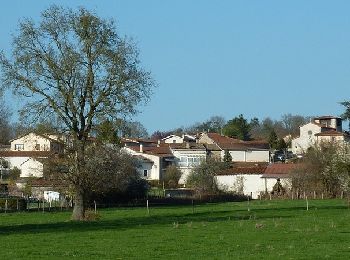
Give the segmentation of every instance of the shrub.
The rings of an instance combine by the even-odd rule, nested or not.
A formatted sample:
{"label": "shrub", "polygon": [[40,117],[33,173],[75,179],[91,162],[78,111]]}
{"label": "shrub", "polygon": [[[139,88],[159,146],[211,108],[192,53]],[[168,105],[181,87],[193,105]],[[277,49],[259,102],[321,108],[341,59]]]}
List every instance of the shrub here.
{"label": "shrub", "polygon": [[19,210],[25,210],[27,206],[26,200],[22,198],[0,198],[0,208],[1,210],[5,210],[6,204],[6,200],[7,202],[7,210],[17,210],[17,205]]}

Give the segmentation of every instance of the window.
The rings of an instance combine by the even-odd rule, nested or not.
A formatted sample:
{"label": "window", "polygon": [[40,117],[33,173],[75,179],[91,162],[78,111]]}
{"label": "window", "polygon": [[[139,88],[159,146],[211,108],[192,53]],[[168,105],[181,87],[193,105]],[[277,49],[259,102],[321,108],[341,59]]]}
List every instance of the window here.
{"label": "window", "polygon": [[40,148],[40,144],[36,144],[35,146],[35,150],[38,150],[39,152]]}
{"label": "window", "polygon": [[21,150],[24,150],[24,144],[15,144],[15,150],[19,150],[17,151]]}
{"label": "window", "polygon": [[145,178],[146,177],[148,176],[148,170],[144,170],[144,174],[143,172]]}

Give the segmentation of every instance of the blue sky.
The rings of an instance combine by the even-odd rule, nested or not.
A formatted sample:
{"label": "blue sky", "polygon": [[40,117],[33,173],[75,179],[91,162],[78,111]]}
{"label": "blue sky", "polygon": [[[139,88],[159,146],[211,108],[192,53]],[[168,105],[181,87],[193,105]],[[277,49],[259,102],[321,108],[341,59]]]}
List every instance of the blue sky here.
{"label": "blue sky", "polygon": [[[338,102],[350,99],[350,1],[305,1],[301,0],[285,1],[235,1],[231,0],[211,1],[190,1],[186,0],[168,1],[163,0],[133,1],[73,1],[24,1],[12,0],[2,2],[0,21],[0,48],[9,54],[11,47],[11,34],[15,33],[20,18],[30,17],[38,21],[41,12],[53,3],[74,8],[80,6],[93,10],[102,17],[115,19],[120,33],[134,38],[140,51],[143,67],[151,71],[158,84],[149,103],[140,109],[141,113],[134,119],[141,122],[151,133],[156,130],[167,130],[203,121],[214,115],[222,115],[228,120],[240,114],[249,119],[253,117],[279,119],[282,114],[288,113],[305,115],[341,115],[343,109]],[[16,109],[14,102],[8,102],[10,106]]]}

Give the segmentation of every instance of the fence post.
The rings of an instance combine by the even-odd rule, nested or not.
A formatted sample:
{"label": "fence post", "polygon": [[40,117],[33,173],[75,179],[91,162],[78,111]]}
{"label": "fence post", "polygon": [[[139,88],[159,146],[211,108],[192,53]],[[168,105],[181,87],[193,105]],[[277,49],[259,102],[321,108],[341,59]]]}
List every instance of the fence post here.
{"label": "fence post", "polygon": [[17,204],[17,211],[19,211],[19,200],[18,199],[16,200]]}
{"label": "fence post", "polygon": [[150,215],[149,206],[149,200],[147,198],[146,208],[147,206],[147,211],[148,215]]}
{"label": "fence post", "polygon": [[314,191],[314,199],[316,199],[316,191]]}
{"label": "fence post", "polygon": [[306,208],[307,212],[309,209],[309,205],[308,200],[306,195]]}
{"label": "fence post", "polygon": [[94,207],[95,215],[97,212],[97,207],[95,199],[94,201]]}
{"label": "fence post", "polygon": [[8,204],[8,200],[6,198],[5,203],[5,214],[7,212]]}

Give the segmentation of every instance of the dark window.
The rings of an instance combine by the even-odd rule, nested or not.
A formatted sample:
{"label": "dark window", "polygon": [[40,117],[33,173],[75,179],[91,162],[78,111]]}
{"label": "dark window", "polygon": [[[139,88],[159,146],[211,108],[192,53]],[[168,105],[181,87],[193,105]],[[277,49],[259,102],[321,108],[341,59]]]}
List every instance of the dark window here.
{"label": "dark window", "polygon": [[144,177],[147,177],[148,175],[148,170],[144,170]]}

